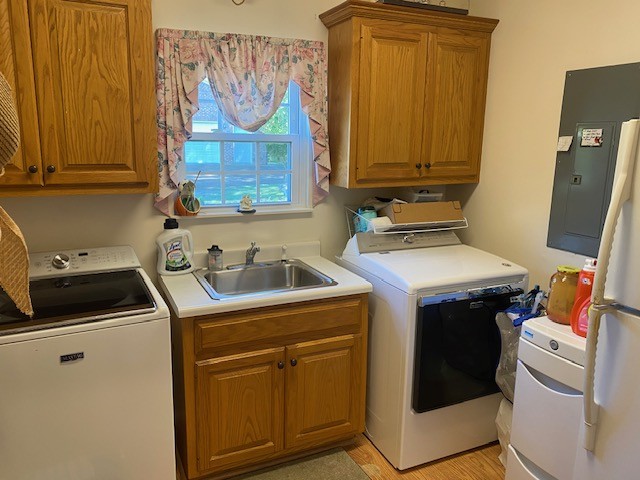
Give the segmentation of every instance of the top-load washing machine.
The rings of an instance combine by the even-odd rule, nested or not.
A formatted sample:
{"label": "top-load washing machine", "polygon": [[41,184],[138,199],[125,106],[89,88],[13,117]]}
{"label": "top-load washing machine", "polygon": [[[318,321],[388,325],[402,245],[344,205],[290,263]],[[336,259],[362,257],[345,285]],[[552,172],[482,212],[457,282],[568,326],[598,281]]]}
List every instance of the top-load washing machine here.
{"label": "top-load washing machine", "polygon": [[504,259],[461,243],[453,231],[381,234],[358,233],[350,239],[337,263],[369,281],[373,286],[369,304],[369,352],[366,417],[366,435],[393,465],[401,470],[486,444],[497,439],[495,419],[502,396],[494,380],[500,353],[500,335],[494,320],[496,312],[507,308],[517,295],[527,290],[528,270]]}

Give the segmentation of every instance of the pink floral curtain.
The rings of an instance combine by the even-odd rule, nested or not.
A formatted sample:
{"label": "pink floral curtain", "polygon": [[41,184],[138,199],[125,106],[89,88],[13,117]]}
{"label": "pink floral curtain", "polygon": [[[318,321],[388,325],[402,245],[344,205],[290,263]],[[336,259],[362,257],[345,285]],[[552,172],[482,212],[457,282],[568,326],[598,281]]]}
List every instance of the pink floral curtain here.
{"label": "pink floral curtain", "polygon": [[296,40],[259,36],[225,34],[191,31],[160,29],[157,33],[157,77],[159,192],[156,197],[155,207],[169,215],[169,205],[176,193],[178,183],[185,179],[184,145],[192,134],[191,119],[198,110],[197,99],[198,86],[207,76],[219,108],[229,122],[248,131],[256,131],[276,112],[286,92],[290,79],[299,85],[302,108],[308,118],[313,141],[314,161],[313,182],[315,186],[313,198],[314,206],[328,195],[330,166],[327,132],[326,66],[324,43],[318,41]]}

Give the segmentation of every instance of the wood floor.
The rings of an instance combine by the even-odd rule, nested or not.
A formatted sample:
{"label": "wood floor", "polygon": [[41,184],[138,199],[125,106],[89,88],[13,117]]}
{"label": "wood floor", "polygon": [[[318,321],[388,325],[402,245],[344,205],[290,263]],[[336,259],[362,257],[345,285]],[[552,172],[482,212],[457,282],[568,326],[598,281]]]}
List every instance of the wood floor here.
{"label": "wood floor", "polygon": [[[504,480],[504,468],[498,459],[500,448],[498,444],[493,444],[427,464],[400,472],[393,468],[366,437],[361,434],[356,436],[353,444],[345,446],[345,450],[350,456],[372,480]],[[177,480],[186,480],[185,476],[180,467],[177,476]]]}
{"label": "wood floor", "polygon": [[386,460],[364,435],[360,434],[356,437],[354,445],[344,446],[345,450],[350,456],[372,480],[504,480],[504,468],[498,459],[500,448],[497,443],[417,467],[400,472],[393,467]]}

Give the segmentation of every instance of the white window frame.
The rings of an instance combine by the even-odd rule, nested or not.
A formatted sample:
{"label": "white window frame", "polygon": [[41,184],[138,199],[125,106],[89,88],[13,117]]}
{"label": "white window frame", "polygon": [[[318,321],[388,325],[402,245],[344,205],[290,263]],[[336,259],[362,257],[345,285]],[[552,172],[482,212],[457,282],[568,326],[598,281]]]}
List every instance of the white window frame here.
{"label": "white window frame", "polygon": [[[253,143],[255,155],[258,142],[290,142],[291,148],[291,202],[272,204],[253,204],[256,211],[253,215],[311,212],[311,169],[313,150],[308,118],[300,107],[300,100],[298,91],[294,96],[291,91],[289,95],[290,115],[290,125],[296,125],[298,134],[278,135],[255,133],[236,133],[215,131],[210,133],[198,132],[193,133],[190,141],[225,142],[242,142]],[[237,205],[222,205],[220,206],[202,206],[198,216],[191,218],[204,217],[231,216],[245,215],[237,212]],[[232,174],[248,174],[255,173],[255,170],[234,170]],[[278,170],[267,172],[278,174]],[[197,184],[196,182],[196,197],[198,197]],[[224,190],[224,181],[222,186]]]}

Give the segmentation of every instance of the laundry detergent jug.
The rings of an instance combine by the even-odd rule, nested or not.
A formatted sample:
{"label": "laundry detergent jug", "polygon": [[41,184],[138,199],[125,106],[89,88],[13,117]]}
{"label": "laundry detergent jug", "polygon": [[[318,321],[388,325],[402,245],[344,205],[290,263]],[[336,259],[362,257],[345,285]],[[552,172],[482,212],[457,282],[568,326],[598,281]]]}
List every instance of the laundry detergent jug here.
{"label": "laundry detergent jug", "polygon": [[157,237],[156,241],[158,249],[158,257],[157,270],[160,275],[175,275],[188,273],[194,271],[193,260],[193,242],[191,234],[188,230],[179,228],[177,220],[173,218],[165,219],[164,227],[165,231]]}

